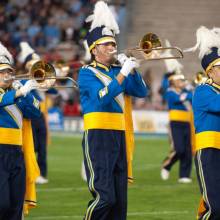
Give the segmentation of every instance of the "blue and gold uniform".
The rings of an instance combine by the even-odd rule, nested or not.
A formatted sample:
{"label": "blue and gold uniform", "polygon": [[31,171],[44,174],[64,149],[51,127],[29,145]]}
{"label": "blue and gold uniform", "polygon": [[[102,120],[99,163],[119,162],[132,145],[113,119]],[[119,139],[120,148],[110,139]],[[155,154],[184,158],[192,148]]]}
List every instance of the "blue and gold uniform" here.
{"label": "blue and gold uniform", "polygon": [[220,193],[219,180],[220,176],[219,172],[220,164],[220,110],[220,86],[208,80],[206,83],[197,87],[193,99],[193,104],[194,116],[196,132],[196,155],[195,160],[200,188],[203,196],[202,197],[199,209],[199,214],[198,219],[220,219],[220,214],[219,197]]}
{"label": "blue and gold uniform", "polygon": [[192,162],[191,143],[191,133],[192,109],[191,105],[192,99],[192,91],[182,90],[181,92],[177,92],[174,88],[170,87],[166,93],[166,100],[168,105],[169,113],[170,128],[171,132],[172,145],[173,149],[171,151],[169,155],[164,161],[162,167],[169,172],[174,164],[179,160],[180,161],[179,178],[180,182],[186,178],[189,178],[190,176]]}
{"label": "blue and gold uniform", "polygon": [[197,176],[202,197],[200,201],[197,218],[199,220],[216,220],[220,219],[220,171],[219,173],[220,165],[220,92],[220,37],[219,28],[208,29],[202,25],[197,31],[196,35],[197,37],[197,44],[192,48],[187,51],[194,51],[199,48],[199,57],[201,61],[201,64],[208,78],[206,82],[198,86],[195,91],[193,98],[193,107],[196,142],[196,150],[195,161]]}
{"label": "blue and gold uniform", "polygon": [[[26,199],[32,200],[33,197],[29,197],[30,193],[29,183],[27,184],[31,172],[31,176],[37,175],[37,168],[32,170],[32,159],[35,157],[29,158],[34,155],[29,150],[27,155],[27,147],[31,150],[30,141],[32,137],[30,132],[29,134],[27,128],[28,124],[26,118],[38,117],[40,115],[39,106],[39,101],[30,95],[30,91],[37,87],[37,82],[34,80],[30,80],[24,85],[20,86],[20,88],[15,90],[13,88],[18,87],[13,83],[12,85],[13,77],[15,71],[12,65],[13,59],[9,51],[0,42],[0,129],[1,133],[0,138],[0,193],[1,197],[0,202],[0,220],[21,220],[22,216],[23,206]],[[26,203],[25,208],[29,205]],[[27,178],[25,177],[27,172]],[[27,191],[25,188],[27,186]]]}
{"label": "blue and gold uniform", "polygon": [[[101,217],[105,215],[112,219],[122,219],[126,219],[127,201],[127,165],[126,158],[125,135],[125,118],[124,114],[125,110],[124,94],[140,97],[146,96],[146,86],[138,72],[128,76],[120,86],[115,78],[122,67],[114,66],[107,67],[95,61],[91,65],[85,66],[80,71],[78,80],[80,92],[80,97],[84,120],[84,127],[85,131],[83,141],[83,146],[86,172],[90,190],[94,197],[94,200],[90,202],[86,215],[86,219],[108,219]],[[114,212],[112,207],[115,207]]]}
{"label": "blue and gold uniform", "polygon": [[141,97],[145,97],[147,92],[146,86],[140,74],[135,70],[139,65],[135,58],[128,58],[124,53],[117,56],[121,66],[113,65],[117,51],[115,35],[119,33],[119,28],[107,4],[102,1],[98,1],[95,6],[94,14],[88,17],[87,21],[92,21],[91,26],[86,38],[93,62],[89,65],[85,66],[80,69],[78,80],[80,95],[80,99],[84,121],[83,154],[88,186],[93,198],[88,204],[84,220],[126,220],[127,214],[127,187],[128,181],[132,181],[131,165],[133,148],[133,133],[131,115],[131,96]]}
{"label": "blue and gold uniform", "polygon": [[22,147],[23,140],[22,139],[22,134],[23,118],[28,118],[39,117],[40,113],[39,108],[39,103],[34,97],[29,94],[26,95],[26,97],[15,98],[16,90],[11,90],[5,91],[2,89],[0,89],[0,129],[1,133],[0,140],[0,193],[1,197],[0,202],[0,219],[6,220],[16,220],[21,219],[24,201],[25,185],[25,168]]}

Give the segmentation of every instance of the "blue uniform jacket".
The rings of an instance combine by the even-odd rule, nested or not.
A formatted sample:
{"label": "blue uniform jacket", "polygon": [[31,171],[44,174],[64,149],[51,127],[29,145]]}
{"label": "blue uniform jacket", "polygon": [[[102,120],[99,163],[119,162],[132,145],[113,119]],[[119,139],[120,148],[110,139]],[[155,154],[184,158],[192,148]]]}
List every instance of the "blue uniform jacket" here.
{"label": "blue uniform jacket", "polygon": [[192,93],[191,91],[183,90],[182,92],[178,92],[174,89],[173,88],[169,88],[166,93],[166,95],[165,97],[168,104],[169,113],[169,117],[170,121],[171,121],[190,122],[191,118],[191,107],[192,97]]}
{"label": "blue uniform jacket", "polygon": [[212,85],[206,83],[201,85],[196,88],[193,99],[193,104],[194,120],[196,135],[196,149],[198,150],[200,149],[209,147],[220,148],[220,86],[217,85],[213,83]]}
{"label": "blue uniform jacket", "polygon": [[124,94],[132,96],[141,97],[145,97],[147,93],[147,89],[145,84],[140,74],[137,72],[128,76],[121,85],[117,81],[116,77],[119,73],[121,68],[120,66],[113,66],[113,65],[108,68],[105,66],[94,61],[93,64],[81,68],[79,73],[78,82],[80,93],[80,98],[82,109],[84,116],[84,123],[90,126],[86,128],[97,128],[114,129],[124,130],[119,124],[120,129],[116,126],[117,122],[123,120],[124,104]]}
{"label": "blue uniform jacket", "polygon": [[22,145],[22,122],[23,118],[35,118],[40,116],[39,105],[39,101],[30,94],[28,94],[24,97],[15,98],[15,95],[16,91],[14,90],[4,91],[2,88],[0,91],[0,133],[1,131],[0,140],[0,144]]}

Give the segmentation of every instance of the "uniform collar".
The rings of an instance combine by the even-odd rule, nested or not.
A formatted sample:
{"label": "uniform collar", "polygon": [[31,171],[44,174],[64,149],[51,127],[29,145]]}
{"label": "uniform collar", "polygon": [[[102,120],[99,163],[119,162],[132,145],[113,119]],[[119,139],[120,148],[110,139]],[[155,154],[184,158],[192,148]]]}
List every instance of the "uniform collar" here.
{"label": "uniform collar", "polygon": [[109,71],[111,67],[112,66],[109,67],[94,60],[90,65],[94,67],[98,67],[105,70],[105,71],[109,72]]}
{"label": "uniform collar", "polygon": [[210,85],[219,91],[220,91],[220,85],[219,85],[215,83],[214,83],[212,79],[208,79],[206,82],[206,84]]}

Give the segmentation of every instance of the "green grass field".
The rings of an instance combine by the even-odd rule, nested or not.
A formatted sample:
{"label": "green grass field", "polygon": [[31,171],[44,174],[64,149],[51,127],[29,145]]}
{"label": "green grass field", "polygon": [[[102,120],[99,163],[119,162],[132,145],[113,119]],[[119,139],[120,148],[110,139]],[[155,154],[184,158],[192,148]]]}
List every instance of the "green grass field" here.
{"label": "green grass field", "polygon": [[[166,138],[145,138],[137,137],[134,160],[134,171],[135,183],[129,187],[128,194],[128,220],[191,220],[195,219],[199,199],[200,195],[195,176],[195,169],[193,168],[192,174],[193,184],[177,184],[178,163],[172,171],[170,180],[164,182],[160,178],[160,167],[161,163],[170,148]],[[86,184],[80,177],[80,171],[82,158],[81,137],[52,137],[52,142],[48,152],[49,158],[49,182],[48,184],[37,187],[38,207],[31,210],[29,215],[24,219],[31,220],[61,220],[66,219],[71,220],[77,219],[82,220],[88,202],[91,197]]]}

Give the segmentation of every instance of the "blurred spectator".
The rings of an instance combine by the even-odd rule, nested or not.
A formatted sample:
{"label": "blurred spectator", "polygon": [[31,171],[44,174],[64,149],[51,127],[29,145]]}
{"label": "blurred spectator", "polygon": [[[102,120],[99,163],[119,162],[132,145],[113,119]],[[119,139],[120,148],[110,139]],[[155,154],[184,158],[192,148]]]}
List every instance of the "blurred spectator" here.
{"label": "blurred spectator", "polygon": [[61,98],[62,97],[58,96],[52,101],[54,101],[52,106],[49,108],[48,113],[48,117],[49,127],[53,129],[54,130],[63,130],[64,126],[63,111],[62,113],[61,106]]}
{"label": "blurred spectator", "polygon": [[70,98],[64,105],[63,110],[64,116],[79,116],[81,115],[79,102],[74,102],[74,100]]}
{"label": "blurred spectator", "polygon": [[58,43],[60,39],[60,31],[56,23],[55,22],[54,18],[49,18],[48,22],[44,28],[44,31],[43,29],[45,36],[46,40],[46,44],[48,49],[56,47],[56,46]]}

